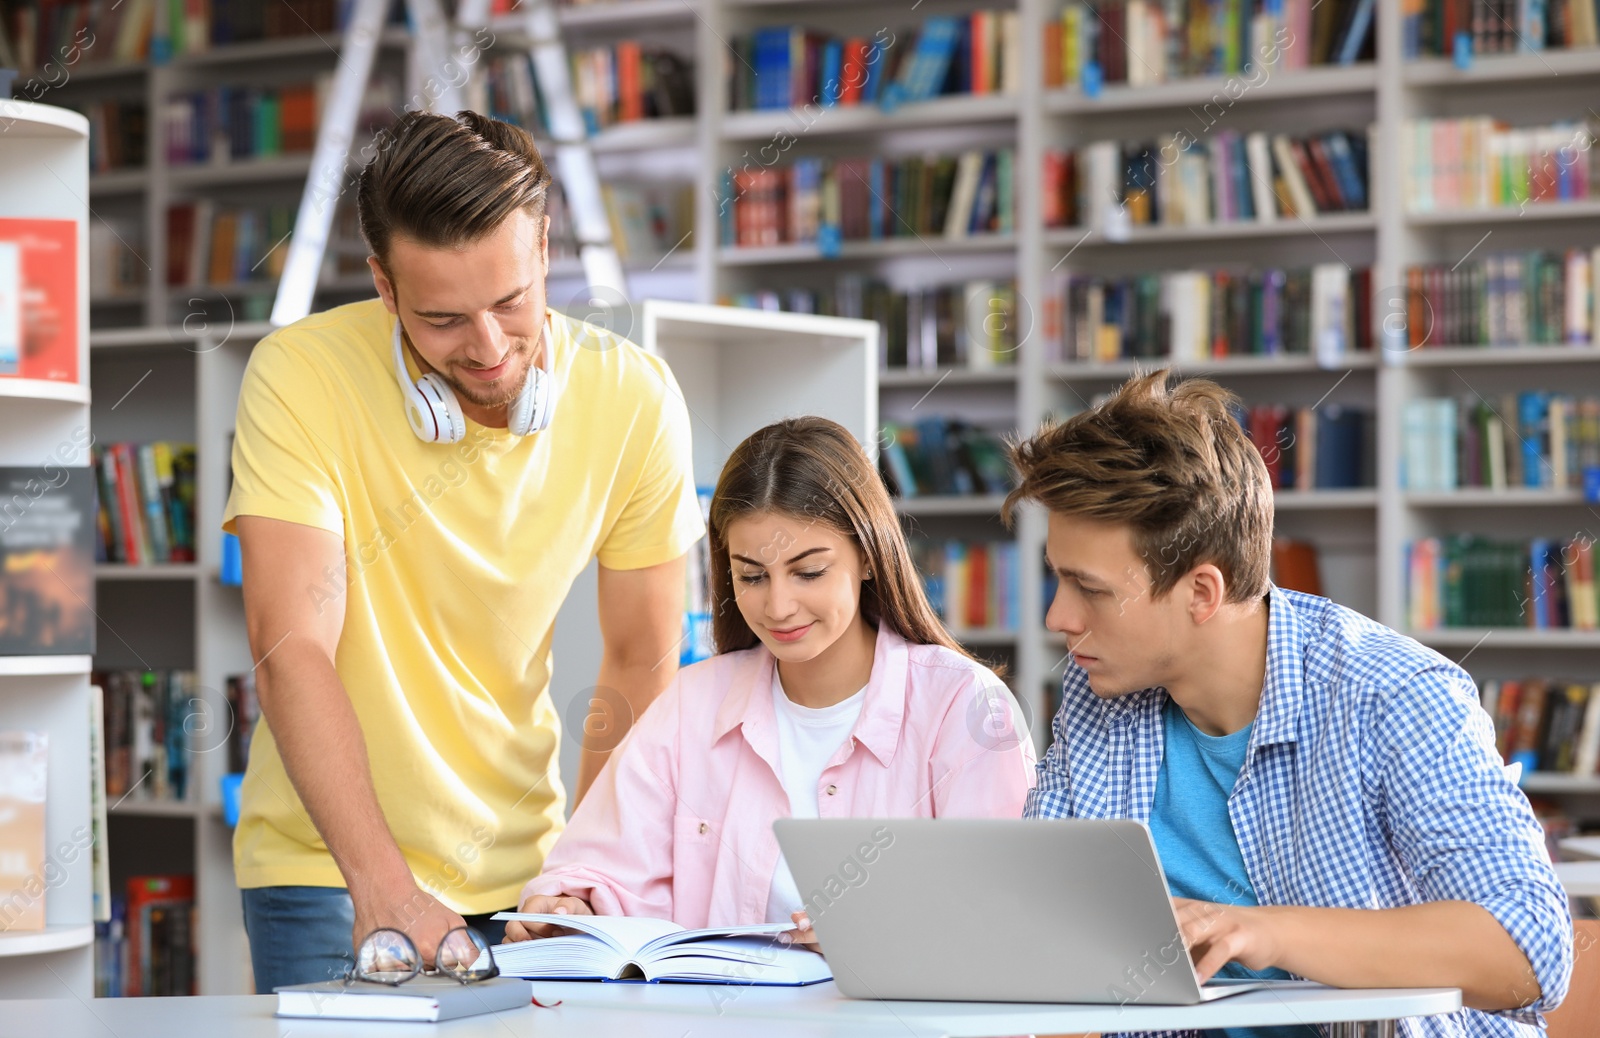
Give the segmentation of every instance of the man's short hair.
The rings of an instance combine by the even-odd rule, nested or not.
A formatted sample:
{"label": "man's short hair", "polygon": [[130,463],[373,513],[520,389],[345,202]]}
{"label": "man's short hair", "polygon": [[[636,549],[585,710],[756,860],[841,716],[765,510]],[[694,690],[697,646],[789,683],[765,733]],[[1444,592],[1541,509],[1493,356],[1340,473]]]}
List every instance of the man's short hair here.
{"label": "man's short hair", "polygon": [[1198,378],[1171,383],[1167,369],[1130,378],[1101,404],[1061,422],[1047,422],[1035,436],[1011,445],[1011,459],[1022,480],[1003,505],[1008,523],[1018,502],[1037,500],[1050,511],[1130,527],[1135,551],[1144,559],[1150,574],[1152,597],[1162,596],[1198,564],[1213,563],[1223,573],[1229,602],[1247,602],[1267,593],[1273,526],[1273,495],[1265,462],[1232,413],[1238,398],[1212,381]]}
{"label": "man's short hair", "polygon": [[361,232],[371,252],[387,271],[390,246],[397,236],[430,248],[453,248],[473,243],[494,232],[515,210],[526,210],[535,220],[536,234],[541,236],[551,176],[531,136],[519,127],[467,110],[454,117],[412,110],[404,114],[376,140],[375,154],[360,173],[356,196]]}

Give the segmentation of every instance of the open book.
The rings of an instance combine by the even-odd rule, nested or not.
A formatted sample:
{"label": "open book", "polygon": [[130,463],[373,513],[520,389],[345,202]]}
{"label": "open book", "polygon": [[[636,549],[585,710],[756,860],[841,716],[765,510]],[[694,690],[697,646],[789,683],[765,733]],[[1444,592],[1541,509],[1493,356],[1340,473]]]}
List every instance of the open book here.
{"label": "open book", "polygon": [[497,946],[493,951],[502,975],[543,980],[608,980],[641,979],[653,982],[720,983],[748,985],[804,985],[832,979],[826,960],[814,952],[781,943],[777,935],[794,928],[791,924],[775,923],[687,930],[667,920],[633,917],[533,914],[502,912],[492,918],[555,924],[581,933]]}

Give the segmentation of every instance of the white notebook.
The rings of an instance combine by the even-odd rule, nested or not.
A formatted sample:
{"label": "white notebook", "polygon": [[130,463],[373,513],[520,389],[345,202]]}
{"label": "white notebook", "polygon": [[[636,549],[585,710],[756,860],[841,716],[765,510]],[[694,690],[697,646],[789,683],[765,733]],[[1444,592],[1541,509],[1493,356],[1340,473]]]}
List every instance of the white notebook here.
{"label": "white notebook", "polygon": [[397,986],[363,982],[328,981],[277,988],[279,1017],[374,1020],[438,1021],[529,1006],[532,1000],[532,987],[527,981],[501,977],[465,986],[452,978],[422,976]]}
{"label": "white notebook", "polygon": [[793,928],[790,924],[772,923],[688,930],[666,920],[633,917],[532,914],[502,912],[493,918],[555,924],[582,932],[495,947],[494,958],[503,975],[544,980],[610,980],[641,979],[653,982],[715,983],[769,985],[804,985],[832,979],[827,962],[818,953],[780,943],[778,935]]}

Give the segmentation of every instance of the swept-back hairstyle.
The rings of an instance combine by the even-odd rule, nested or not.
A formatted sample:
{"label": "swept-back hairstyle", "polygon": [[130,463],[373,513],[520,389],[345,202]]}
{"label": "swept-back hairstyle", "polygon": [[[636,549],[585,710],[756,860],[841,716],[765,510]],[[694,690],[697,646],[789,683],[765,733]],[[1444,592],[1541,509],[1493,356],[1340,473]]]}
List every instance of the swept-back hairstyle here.
{"label": "swept-back hairstyle", "polygon": [[[718,653],[752,648],[760,642],[738,609],[727,537],[730,524],[744,517],[771,512],[809,523],[821,523],[850,539],[862,550],[871,580],[861,583],[860,609],[867,620],[881,629],[884,624],[913,644],[938,644],[971,657],[947,632],[930,605],[909,554],[901,527],[883,482],[855,438],[841,425],[825,418],[810,416],[781,420],[757,431],[735,449],[720,474],[711,505],[708,537],[714,639]],[[782,557],[782,549],[774,546],[772,563]]]}
{"label": "swept-back hairstyle", "polygon": [[1197,565],[1210,562],[1224,574],[1227,601],[1246,602],[1267,593],[1273,528],[1273,497],[1265,461],[1232,414],[1238,398],[1212,381],[1198,377],[1170,384],[1168,369],[1132,377],[1102,403],[1063,422],[1046,424],[1036,435],[1012,446],[1011,455],[1022,481],[1004,502],[1007,521],[1019,500],[1037,500],[1050,511],[1130,527],[1134,548],[1148,567],[1154,596],[1162,596]]}
{"label": "swept-back hairstyle", "polygon": [[374,156],[360,172],[356,194],[360,229],[373,255],[387,271],[391,242],[397,236],[430,248],[450,248],[472,243],[495,231],[514,211],[528,210],[541,237],[551,176],[531,136],[522,128],[467,110],[452,116],[415,111],[406,113],[376,138]]}

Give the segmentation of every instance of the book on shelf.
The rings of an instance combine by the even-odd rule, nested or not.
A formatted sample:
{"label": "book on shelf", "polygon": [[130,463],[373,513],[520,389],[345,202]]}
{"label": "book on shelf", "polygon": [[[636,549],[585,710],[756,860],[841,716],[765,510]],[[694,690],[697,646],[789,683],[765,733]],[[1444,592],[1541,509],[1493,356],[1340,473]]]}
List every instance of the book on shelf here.
{"label": "book on shelf", "polygon": [[1238,405],[1233,415],[1262,456],[1274,489],[1297,490],[1347,489],[1375,485],[1375,414],[1370,410],[1338,404],[1324,404],[1317,407],[1293,407],[1283,404]]}
{"label": "book on shelf", "polygon": [[[588,132],[594,134],[619,123],[695,114],[695,78],[693,62],[671,50],[635,40],[626,40],[607,46],[570,50],[569,63],[576,101]],[[542,135],[550,133],[546,104],[528,54],[501,56],[490,54],[481,61],[481,74],[473,76],[465,86],[467,107]]]}
{"label": "book on shelf", "polygon": [[102,173],[126,169],[143,169],[146,163],[147,108],[144,102],[109,99],[85,104],[79,109],[89,122],[89,166],[91,173]]}
{"label": "book on shelf", "polygon": [[260,710],[255,681],[255,671],[251,670],[242,674],[230,675],[225,679],[226,696],[231,722],[228,734],[227,750],[228,770],[229,774],[242,774],[247,768],[252,737],[260,718]]}
{"label": "book on shelf", "polygon": [[281,85],[276,87],[218,86],[207,90],[171,95],[161,110],[167,162],[170,166],[215,165],[293,154],[309,154],[315,143],[317,123],[332,77],[324,73],[313,82]]}
{"label": "book on shelf", "polygon": [[1522,764],[1523,774],[1538,772],[1593,776],[1600,770],[1600,682],[1583,682],[1543,677],[1531,677],[1515,680],[1491,680],[1480,682],[1480,698],[1484,709],[1493,721],[1497,746],[1506,764]]}
{"label": "book on shelf", "polygon": [[883,429],[883,445],[880,452],[880,469],[893,496],[908,498],[932,495],[955,496],[995,495],[1008,493],[1015,483],[1000,435],[959,420],[935,415],[907,424],[886,423]]}
{"label": "book on shelf", "polygon": [[0,218],[0,376],[71,382],[79,381],[78,274],[78,221],[68,219]]}
{"label": "book on shelf", "polygon": [[90,852],[92,907],[91,918],[98,923],[110,922],[111,914],[111,891],[109,873],[107,806],[105,791],[105,760],[104,692],[100,686],[91,686],[89,719],[90,829]]}
{"label": "book on shelf", "polygon": [[189,733],[200,710],[199,687],[193,672],[174,670],[98,670],[92,679],[103,691],[103,710],[105,721],[105,796],[120,804],[124,799],[146,802],[182,802],[191,798]]}
{"label": "book on shelf", "polygon": [[979,279],[904,291],[863,273],[840,274],[831,285],[818,288],[759,289],[723,295],[718,303],[748,308],[868,319],[880,324],[879,365],[881,370],[932,370],[949,367],[986,369],[1016,364],[1018,316],[1015,281],[1007,279]]}
{"label": "book on shelf", "polygon": [[1600,616],[1594,577],[1594,543],[1586,533],[1570,538],[1497,539],[1474,535],[1418,538],[1408,543],[1405,550],[1406,612],[1411,629],[1422,630],[1456,627],[1510,627],[1543,630],[1596,630]]}
{"label": "book on shelf", "polygon": [[825,958],[814,952],[780,943],[777,936],[794,928],[788,923],[769,923],[687,930],[668,920],[639,917],[564,915],[500,912],[493,919],[555,924],[579,932],[497,947],[494,958],[503,975],[533,979],[602,980],[637,978],[652,982],[730,983],[744,985],[804,985],[832,979]]}
{"label": "book on shelf", "polygon": [[23,77],[39,76],[45,85],[59,85],[64,69],[69,76],[71,67],[140,62],[149,57],[158,4],[164,0],[70,0],[66,2],[21,2],[0,7],[0,67],[16,68]]}
{"label": "book on shelf", "polygon": [[103,214],[89,225],[89,283],[91,304],[120,299],[141,299],[146,286],[148,267],[143,257],[145,250],[142,219]]}
{"label": "book on shelf", "polygon": [[124,894],[113,898],[110,921],[95,924],[95,993],[97,997],[169,996],[194,994],[198,951],[195,935],[195,900],[193,875],[141,875],[128,878]]}
{"label": "book on shelf", "polygon": [[958,156],[910,156],[902,158],[801,158],[785,166],[725,170],[718,203],[720,243],[725,247],[763,246],[937,236],[955,240],[975,235],[1011,233],[1014,225],[1013,150],[970,151]]}
{"label": "book on shelf", "polygon": [[0,905],[0,932],[40,931],[45,928],[46,902],[46,806],[48,763],[48,736],[45,732],[21,730],[0,730],[0,889],[9,895]]}
{"label": "book on shelf", "polygon": [[913,28],[892,33],[886,28],[871,36],[839,36],[798,26],[765,26],[730,39],[733,60],[727,63],[728,104],[731,111],[875,105],[891,111],[901,104],[951,95],[1017,94],[1020,84],[1021,22],[1015,10],[979,10],[969,14],[931,16]]}
{"label": "book on shelf", "polygon": [[1600,468],[1600,396],[1579,397],[1549,390],[1528,390],[1485,398],[1480,395],[1407,400],[1402,414],[1404,446],[1401,461],[1401,486],[1408,490],[1436,492],[1478,487],[1499,490],[1515,487],[1557,491],[1581,489],[1585,470]]}
{"label": "book on shelf", "polygon": [[1490,345],[1494,346],[1551,345],[1600,346],[1600,246],[1553,251],[1496,252],[1465,262],[1408,266],[1405,291],[1407,342],[1409,347]]}
{"label": "book on shelf", "polygon": [[1600,116],[1592,115],[1539,126],[1514,126],[1489,116],[1443,119],[1422,118],[1404,121],[1400,131],[1402,195],[1407,212],[1417,214],[1443,210],[1518,207],[1578,201],[1600,196],[1600,165],[1591,153],[1600,131]]}
{"label": "book on shelf", "polygon": [[1176,3],[1159,0],[1069,0],[1044,26],[1043,76],[1046,88],[1081,85],[1091,64],[1100,83],[1142,86],[1190,77],[1213,76],[1290,72],[1312,65],[1345,65],[1373,59],[1375,0],[1233,0],[1223,3],[1188,0]]}
{"label": "book on shelf", "polygon": [[1270,561],[1270,579],[1278,587],[1314,595],[1324,595],[1321,577],[1319,554],[1314,543],[1303,540],[1275,537],[1272,543]]}
{"label": "book on shelf", "polygon": [[1308,268],[1227,269],[1154,272],[1117,277],[1057,271],[1047,276],[1045,301],[1040,309],[1040,330],[1046,359],[1057,362],[1110,362],[1128,359],[1164,358],[1183,363],[1243,356],[1313,356],[1330,365],[1346,354],[1372,349],[1371,270],[1330,263]]}
{"label": "book on shelf", "polygon": [[1195,128],[1181,129],[1147,141],[1094,140],[1072,151],[1046,151],[1043,166],[1043,215],[1047,226],[1080,227],[1114,235],[1131,226],[1195,227],[1246,222],[1268,223],[1295,216],[1310,218],[1323,213],[1367,211],[1369,194],[1368,135],[1366,130],[1335,130],[1304,136],[1212,129],[1203,122]]}
{"label": "book on shelf", "polygon": [[1453,57],[1458,39],[1464,39],[1473,54],[1490,54],[1593,47],[1600,43],[1600,3],[1592,0],[1412,0],[1402,8],[1402,54],[1409,59],[1423,56]]}
{"label": "book on shelf", "polygon": [[661,181],[650,183],[611,180],[601,184],[601,198],[610,223],[613,244],[621,261],[626,264],[647,265],[660,262],[677,250],[693,250],[694,203],[693,188],[690,184]]}
{"label": "book on shelf", "polygon": [[958,638],[962,629],[995,629],[1015,631],[1020,628],[1019,552],[1015,541],[952,540],[936,541],[917,538],[910,543],[911,555],[932,608]]}
{"label": "book on shelf", "polygon": [[193,445],[159,441],[147,444],[111,443],[95,446],[94,463],[98,478],[97,536],[95,554],[97,561],[135,565],[195,562],[195,450]]}
{"label": "book on shelf", "polygon": [[39,467],[0,467],[0,610],[0,656],[88,654],[94,652],[94,492],[89,468],[49,466]]}

